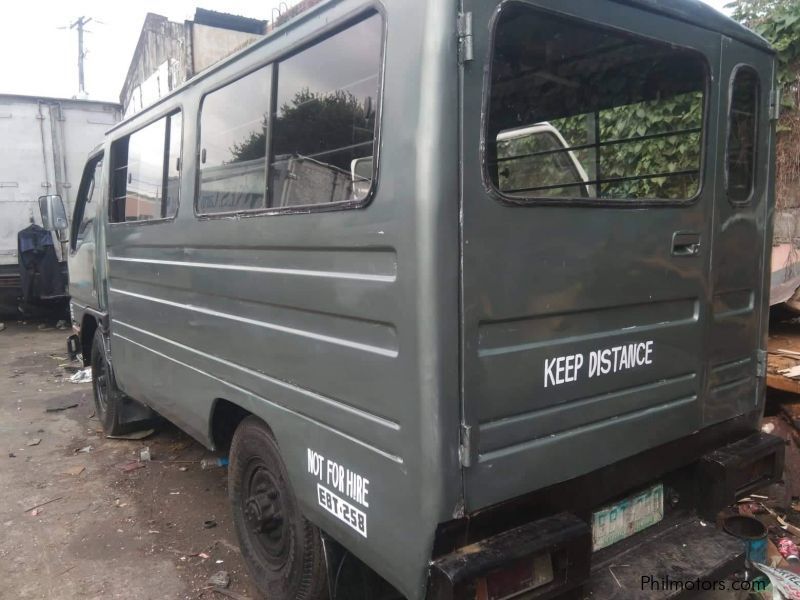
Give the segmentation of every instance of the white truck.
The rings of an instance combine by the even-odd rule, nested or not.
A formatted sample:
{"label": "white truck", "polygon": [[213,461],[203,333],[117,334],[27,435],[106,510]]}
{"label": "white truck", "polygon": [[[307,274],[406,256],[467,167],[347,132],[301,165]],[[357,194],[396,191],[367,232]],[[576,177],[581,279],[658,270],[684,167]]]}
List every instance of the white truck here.
{"label": "white truck", "polygon": [[[43,223],[38,201],[40,197],[50,195],[61,196],[66,215],[70,215],[86,158],[91,149],[102,141],[104,133],[121,119],[121,106],[115,103],[70,99],[0,94],[0,314],[15,311],[21,294],[17,236],[19,232],[34,223],[51,230],[54,226]],[[66,258],[62,242],[66,237],[66,231],[52,233],[55,250],[66,277]],[[46,301],[58,298],[35,298]]]}

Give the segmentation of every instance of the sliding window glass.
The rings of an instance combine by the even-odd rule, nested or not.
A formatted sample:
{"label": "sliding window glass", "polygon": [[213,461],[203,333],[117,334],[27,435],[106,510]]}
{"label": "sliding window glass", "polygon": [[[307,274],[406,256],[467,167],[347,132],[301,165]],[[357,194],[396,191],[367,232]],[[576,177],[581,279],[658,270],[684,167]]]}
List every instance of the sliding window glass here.
{"label": "sliding window glass", "polygon": [[329,205],[344,202],[360,202],[368,196],[373,181],[376,126],[382,47],[382,21],[380,15],[373,15],[279,63],[276,110],[273,121],[270,180],[270,205],[275,208]]}
{"label": "sliding window glass", "polygon": [[757,121],[759,86],[758,74],[751,68],[742,66],[736,71],[731,90],[729,125],[727,145],[727,190],[730,201],[736,203],[748,202],[752,194],[754,185],[755,161],[755,151],[757,136]]}
{"label": "sliding window glass", "polygon": [[247,75],[222,88],[208,94],[202,102],[200,126],[200,147],[199,191],[197,201],[197,213],[204,214],[248,211],[265,209],[266,185],[266,131],[270,100],[270,67],[265,67]]}
{"label": "sliding window glass", "polygon": [[699,192],[706,69],[703,57],[692,51],[546,13],[518,4],[509,4],[500,14],[494,36],[486,136],[486,170],[493,186],[503,195],[518,200],[573,198],[625,200],[688,200]]}
{"label": "sliding window glass", "polygon": [[179,112],[152,123],[122,139],[115,141],[112,146],[112,200],[110,208],[110,222],[144,221],[174,217],[178,207],[179,181],[179,166],[181,147],[181,134],[182,120]]}

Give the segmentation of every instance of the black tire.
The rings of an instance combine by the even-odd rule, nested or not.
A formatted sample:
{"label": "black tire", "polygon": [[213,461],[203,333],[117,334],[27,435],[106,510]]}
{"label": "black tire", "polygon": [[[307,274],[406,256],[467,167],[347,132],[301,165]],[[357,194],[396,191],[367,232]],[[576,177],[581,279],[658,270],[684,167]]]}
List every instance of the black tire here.
{"label": "black tire", "polygon": [[91,363],[93,392],[96,415],[107,435],[120,435],[144,429],[152,425],[151,421],[146,419],[142,420],[128,421],[124,419],[126,404],[132,401],[118,388],[108,357],[105,337],[99,328],[95,331],[91,352]]}
{"label": "black tire", "polygon": [[255,585],[268,600],[322,600],[328,597],[325,559],[319,530],[302,515],[293,491],[274,436],[263,421],[251,416],[244,419],[235,432],[230,450],[229,479],[229,495],[232,505],[233,519],[243,556]]}

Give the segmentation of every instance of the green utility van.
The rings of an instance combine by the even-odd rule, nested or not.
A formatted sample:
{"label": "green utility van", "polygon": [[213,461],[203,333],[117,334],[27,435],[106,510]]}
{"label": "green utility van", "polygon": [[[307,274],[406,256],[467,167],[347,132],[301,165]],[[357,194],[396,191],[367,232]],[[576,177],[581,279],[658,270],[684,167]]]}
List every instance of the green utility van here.
{"label": "green utility van", "polygon": [[742,544],[713,526],[719,509],[782,477],[783,442],[758,430],[763,409],[774,171],[775,55],[765,41],[696,0],[330,0],[322,2],[111,130],[86,165],[73,220],[70,260],[73,323],[84,361],[93,368],[97,412],[109,434],[135,428],[158,413],[230,460],[228,474],[233,520],[254,583],[268,599],[487,599],[649,597],[641,578],[721,578],[743,565]]}

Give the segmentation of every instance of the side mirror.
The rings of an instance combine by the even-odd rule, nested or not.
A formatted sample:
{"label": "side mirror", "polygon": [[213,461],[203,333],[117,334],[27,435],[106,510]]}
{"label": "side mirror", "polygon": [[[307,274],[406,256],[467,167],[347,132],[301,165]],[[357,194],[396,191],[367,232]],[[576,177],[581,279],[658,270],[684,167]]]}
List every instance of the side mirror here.
{"label": "side mirror", "polygon": [[38,198],[39,205],[42,222],[43,227],[48,231],[63,232],[67,230],[68,226],[68,221],[64,205],[60,195],[46,195]]}
{"label": "side mirror", "polygon": [[365,199],[372,185],[373,169],[373,156],[358,158],[351,161],[351,174],[354,197],[359,200]]}

